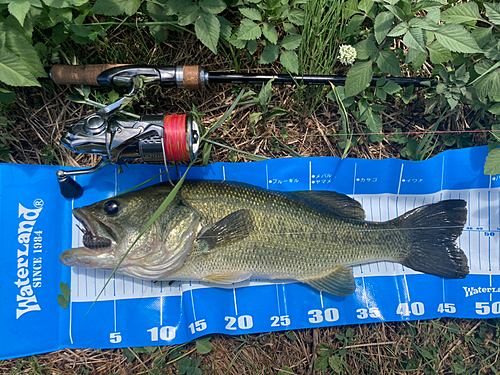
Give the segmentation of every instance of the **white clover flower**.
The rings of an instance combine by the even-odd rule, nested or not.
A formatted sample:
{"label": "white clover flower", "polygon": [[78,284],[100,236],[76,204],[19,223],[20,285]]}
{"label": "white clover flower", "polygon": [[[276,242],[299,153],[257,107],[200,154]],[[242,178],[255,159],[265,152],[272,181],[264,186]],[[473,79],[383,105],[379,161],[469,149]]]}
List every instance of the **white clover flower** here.
{"label": "white clover flower", "polygon": [[341,45],[339,49],[339,53],[340,53],[339,57],[340,61],[343,65],[352,65],[357,57],[357,53],[356,49],[352,46],[348,45]]}

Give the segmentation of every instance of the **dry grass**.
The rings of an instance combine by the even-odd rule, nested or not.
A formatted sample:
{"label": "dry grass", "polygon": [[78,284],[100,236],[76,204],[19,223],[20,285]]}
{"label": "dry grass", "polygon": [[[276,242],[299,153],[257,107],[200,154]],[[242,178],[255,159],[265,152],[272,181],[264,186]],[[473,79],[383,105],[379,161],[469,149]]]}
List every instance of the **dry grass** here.
{"label": "dry grass", "polygon": [[[53,353],[0,362],[0,374],[113,374],[178,373],[177,355],[188,353],[187,358],[201,357],[200,369],[209,374],[274,374],[282,370],[283,374],[333,373],[332,368],[318,372],[314,365],[325,357],[340,357],[344,364],[341,372],[353,374],[394,374],[410,372],[414,374],[445,373],[498,373],[495,368],[500,351],[498,321],[449,319],[442,319],[424,322],[386,323],[299,330],[294,332],[291,339],[282,332],[233,337],[216,334],[211,341],[214,350],[204,355],[197,355],[194,343],[173,347],[159,347],[150,354],[136,353],[128,360],[123,350],[63,350]],[[340,130],[336,104],[326,101],[312,116],[304,117],[301,112],[301,103],[294,99],[295,87],[276,87],[271,107],[279,105],[287,109],[288,114],[259,127],[253,133],[249,125],[248,115],[258,108],[249,106],[239,107],[228,122],[211,137],[220,138],[237,149],[273,158],[291,156],[283,147],[277,148],[272,139],[276,139],[303,156],[341,156],[342,152],[336,145],[336,135]],[[9,130],[19,141],[11,143],[10,163],[59,164],[67,166],[88,166],[97,164],[97,157],[73,154],[60,145],[59,140],[67,126],[94,109],[69,101],[70,87],[51,87],[47,81],[45,89],[23,89],[16,98],[17,106],[8,116],[16,123]],[[231,71],[232,61],[220,54],[214,57],[192,39],[173,40],[162,45],[152,42],[144,29],[133,32],[116,33],[105,42],[86,49],[82,63],[100,62],[100,56],[109,56],[108,62],[163,64],[201,64],[211,71]],[[232,103],[236,95],[231,86],[221,86],[195,91],[148,89],[146,97],[134,105],[134,113],[182,113],[191,110],[192,103],[204,114],[203,123],[207,127],[222,116]],[[411,132],[422,132],[433,126],[423,121],[422,108],[416,102],[405,107],[399,103],[390,103],[382,115],[386,129],[399,128]],[[363,135],[358,145],[350,150],[348,157],[375,159],[398,157],[402,146],[389,141],[387,136],[381,143],[372,143]],[[210,161],[229,161],[230,150],[214,146]],[[262,72],[249,59],[240,62],[241,71]],[[466,123],[457,124],[450,118],[444,121],[444,128],[465,129]],[[362,134],[365,126],[350,119],[355,132]],[[96,91],[97,99],[104,99],[106,91]],[[241,154],[237,160],[242,162],[249,161]],[[127,55],[126,59],[112,57],[121,55],[117,52]],[[441,146],[435,149],[436,153],[442,150]]]}

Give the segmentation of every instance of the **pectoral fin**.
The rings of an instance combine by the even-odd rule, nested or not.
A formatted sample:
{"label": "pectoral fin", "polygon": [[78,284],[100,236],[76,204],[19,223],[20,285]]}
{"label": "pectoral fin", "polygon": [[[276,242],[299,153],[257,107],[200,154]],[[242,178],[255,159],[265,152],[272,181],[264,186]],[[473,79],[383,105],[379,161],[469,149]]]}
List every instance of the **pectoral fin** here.
{"label": "pectoral fin", "polygon": [[250,272],[242,271],[234,271],[229,273],[219,274],[215,274],[203,277],[201,281],[224,284],[229,284],[241,282],[246,280],[250,278],[252,274]]}
{"label": "pectoral fin", "polygon": [[316,289],[330,293],[334,295],[341,296],[347,296],[355,292],[356,286],[353,274],[352,268],[344,266],[340,266],[335,269],[328,275],[320,278],[310,279],[304,279],[299,281],[306,283]]}
{"label": "pectoral fin", "polygon": [[206,249],[205,253],[209,253],[216,248],[222,246],[226,246],[244,240],[254,229],[253,217],[251,211],[243,209],[232,213],[206,229],[196,240]]}

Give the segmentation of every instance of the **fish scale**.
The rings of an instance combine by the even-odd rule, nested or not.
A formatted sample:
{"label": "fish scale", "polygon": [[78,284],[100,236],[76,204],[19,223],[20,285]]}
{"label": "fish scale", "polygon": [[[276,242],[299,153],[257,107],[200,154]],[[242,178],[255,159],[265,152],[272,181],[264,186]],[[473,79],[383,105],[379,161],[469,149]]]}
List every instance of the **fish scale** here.
{"label": "fish scale", "polygon": [[[292,279],[304,282],[317,289],[340,295],[347,295],[354,292],[355,284],[351,266],[378,260],[395,261],[419,271],[446,277],[463,278],[468,272],[467,258],[455,243],[463,228],[466,218],[465,202],[461,200],[449,200],[417,208],[395,219],[382,223],[363,221],[364,214],[358,202],[346,196],[332,192],[306,192],[280,193],[236,183],[203,181],[199,182],[185,182],[175,199],[158,219],[150,238],[143,240],[149,244],[147,250],[134,249],[118,271],[136,277],[159,280],[200,280],[223,284],[238,282],[251,277],[269,279]],[[106,201],[84,208],[87,219],[93,221],[94,227],[121,228],[124,243],[129,243],[139,232],[149,218],[147,212],[155,210],[171,190],[169,185],[158,185],[111,199],[120,207],[118,215],[103,215],[100,211]],[[127,251],[117,242],[114,249],[116,259]],[[141,263],[140,258],[132,262],[134,252],[144,255],[150,261]],[[60,259],[69,265],[70,256],[63,254]],[[169,266],[154,265],[157,260],[167,262]]]}

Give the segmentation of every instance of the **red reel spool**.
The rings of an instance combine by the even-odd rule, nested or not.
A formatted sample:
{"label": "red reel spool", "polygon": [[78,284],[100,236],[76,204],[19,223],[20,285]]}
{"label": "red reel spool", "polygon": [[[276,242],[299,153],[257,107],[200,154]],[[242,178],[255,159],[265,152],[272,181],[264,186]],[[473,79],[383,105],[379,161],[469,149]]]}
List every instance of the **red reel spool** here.
{"label": "red reel spool", "polygon": [[167,161],[192,161],[198,151],[200,139],[198,124],[193,119],[191,115],[182,114],[180,115],[166,115],[163,122],[164,130],[164,150]]}

